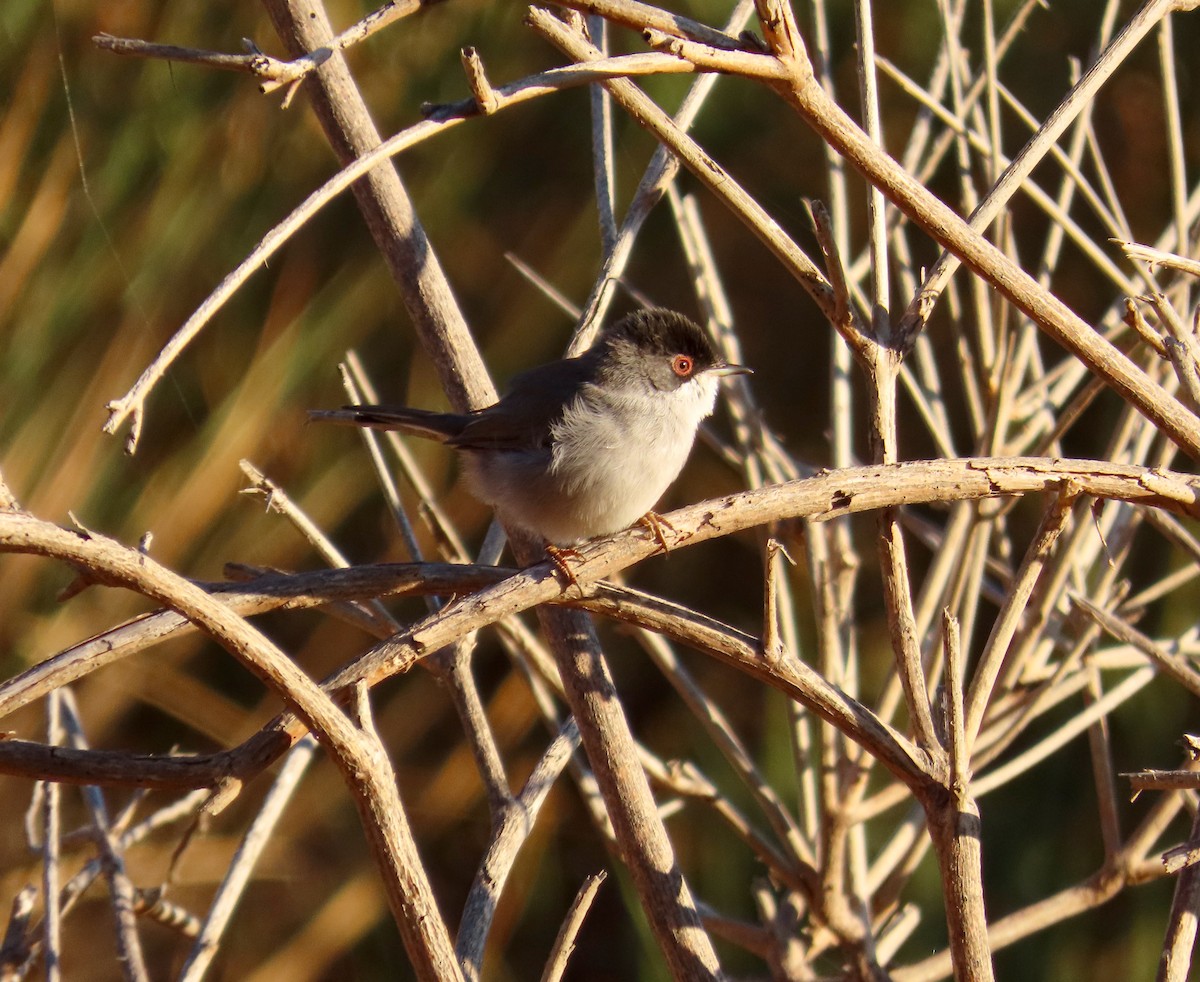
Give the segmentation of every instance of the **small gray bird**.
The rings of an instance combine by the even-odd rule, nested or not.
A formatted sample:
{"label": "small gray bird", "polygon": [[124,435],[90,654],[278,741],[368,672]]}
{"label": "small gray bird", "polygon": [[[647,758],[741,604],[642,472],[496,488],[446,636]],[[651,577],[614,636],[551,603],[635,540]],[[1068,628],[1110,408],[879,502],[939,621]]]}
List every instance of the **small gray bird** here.
{"label": "small gray bird", "polygon": [[579,356],[541,365],[514,378],[509,392],[495,405],[470,413],[441,413],[399,406],[367,405],[311,413],[311,418],[400,431],[434,439],[460,451],[473,495],[496,509],[502,519],[543,537],[553,546],[568,546],[583,539],[620,530],[647,516],[687,461],[699,425],[714,409],[719,377],[751,371],[722,361],[705,333],[686,316],[663,308],[635,312],[604,330],[590,349]]}

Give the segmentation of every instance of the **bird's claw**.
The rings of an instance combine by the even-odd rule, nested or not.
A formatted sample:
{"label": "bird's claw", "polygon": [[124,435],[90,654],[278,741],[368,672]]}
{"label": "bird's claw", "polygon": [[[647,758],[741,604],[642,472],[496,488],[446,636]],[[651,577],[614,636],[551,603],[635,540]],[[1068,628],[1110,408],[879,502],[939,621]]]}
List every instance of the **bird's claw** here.
{"label": "bird's claw", "polygon": [[664,554],[669,553],[670,549],[663,531],[664,527],[670,530],[673,534],[677,534],[678,531],[672,523],[663,516],[653,511],[648,511],[637,523],[647,529],[660,546]]}
{"label": "bird's claw", "polygon": [[561,547],[547,542],[546,549],[547,555],[556,568],[568,582],[568,587],[573,586],[583,595],[583,590],[568,561],[569,557],[580,561],[584,560],[582,554],[572,547]]}

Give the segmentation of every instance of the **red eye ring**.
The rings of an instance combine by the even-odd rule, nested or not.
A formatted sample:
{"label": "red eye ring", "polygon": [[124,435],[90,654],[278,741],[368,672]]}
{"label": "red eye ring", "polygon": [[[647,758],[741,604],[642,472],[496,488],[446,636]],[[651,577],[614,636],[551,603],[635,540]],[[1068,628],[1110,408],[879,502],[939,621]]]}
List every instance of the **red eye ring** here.
{"label": "red eye ring", "polygon": [[693,359],[688,356],[683,354],[676,354],[671,361],[671,368],[676,375],[681,378],[688,378],[692,374],[694,367]]}

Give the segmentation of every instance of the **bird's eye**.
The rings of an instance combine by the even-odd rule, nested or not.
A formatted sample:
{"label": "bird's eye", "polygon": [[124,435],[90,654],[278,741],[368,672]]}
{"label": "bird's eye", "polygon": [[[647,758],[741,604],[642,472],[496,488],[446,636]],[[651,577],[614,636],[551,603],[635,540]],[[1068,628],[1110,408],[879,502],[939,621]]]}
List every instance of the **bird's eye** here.
{"label": "bird's eye", "polygon": [[692,374],[694,366],[693,361],[690,357],[682,354],[676,354],[671,361],[671,366],[674,373],[681,378],[687,378]]}

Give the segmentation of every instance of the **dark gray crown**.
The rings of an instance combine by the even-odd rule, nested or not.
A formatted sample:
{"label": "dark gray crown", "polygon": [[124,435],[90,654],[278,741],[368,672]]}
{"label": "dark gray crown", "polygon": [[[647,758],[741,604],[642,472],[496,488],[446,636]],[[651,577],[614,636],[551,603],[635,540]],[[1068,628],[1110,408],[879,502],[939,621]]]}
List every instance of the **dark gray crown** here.
{"label": "dark gray crown", "polygon": [[[665,308],[650,308],[633,313],[608,327],[599,338],[595,346],[603,352],[603,372],[611,378],[635,375],[648,379],[657,389],[673,389],[707,370],[724,366],[723,362],[704,331],[685,315]],[[686,378],[679,377],[671,368],[671,360],[678,355],[686,355],[694,366]]]}

